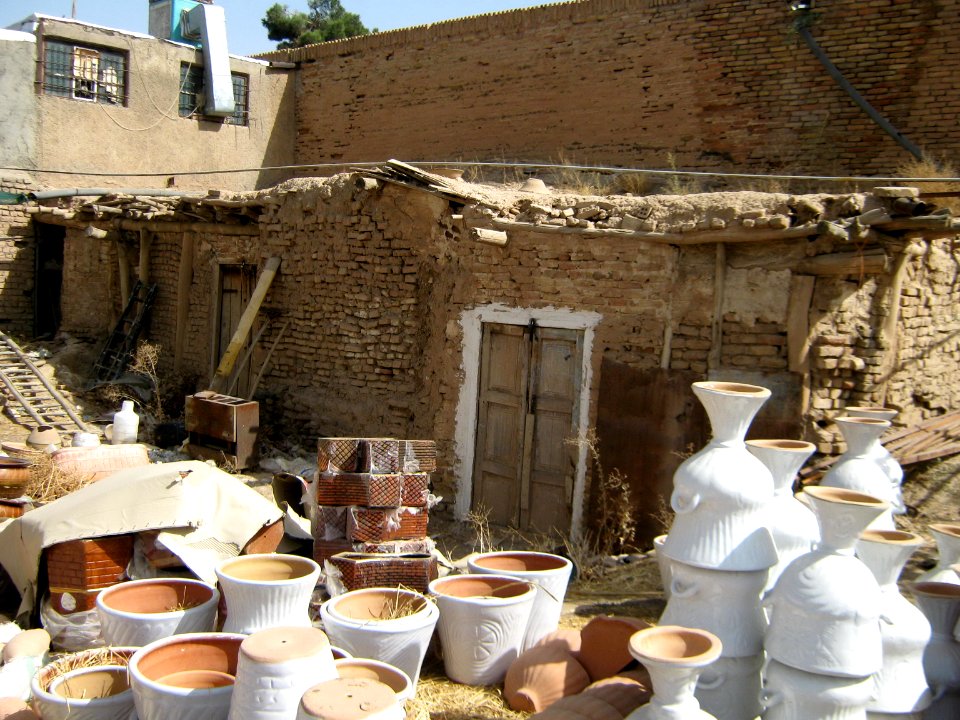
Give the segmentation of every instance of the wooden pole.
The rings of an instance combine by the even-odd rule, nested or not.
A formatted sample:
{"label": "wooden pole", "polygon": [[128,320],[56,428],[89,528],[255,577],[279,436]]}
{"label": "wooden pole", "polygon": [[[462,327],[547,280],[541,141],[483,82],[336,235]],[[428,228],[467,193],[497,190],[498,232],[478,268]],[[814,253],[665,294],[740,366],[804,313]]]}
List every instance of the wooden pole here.
{"label": "wooden pole", "polygon": [[811,396],[811,386],[809,368],[810,330],[809,314],[816,278],[809,275],[792,275],[787,314],[787,330],[788,370],[802,375],[801,393],[801,415],[805,416],[809,408]]}
{"label": "wooden pole", "polygon": [[119,286],[119,290],[121,297],[121,306],[125,306],[130,296],[130,268],[125,246],[117,239],[115,243],[118,259]]}
{"label": "wooden pole", "polygon": [[249,302],[242,315],[232,338],[218,365],[211,383],[211,389],[220,393],[224,392],[229,378],[239,355],[280,265],[281,261],[280,257],[271,257],[267,261]]}
{"label": "wooden pole", "polygon": [[922,242],[922,237],[913,237],[897,258],[890,284],[888,303],[888,311],[880,332],[881,347],[886,346],[886,352],[882,364],[880,403],[885,404],[889,381],[895,370],[899,351],[899,336],[898,329],[902,295],[902,289],[909,263],[912,259],[924,253],[926,247]]}
{"label": "wooden pole", "polygon": [[152,243],[152,236],[148,230],[141,229],[139,234],[140,240],[139,273],[139,279],[144,286],[148,286],[149,273],[150,247]]}
{"label": "wooden pole", "polygon": [[174,372],[182,371],[183,355],[189,317],[190,303],[190,291],[192,284],[194,245],[194,234],[189,232],[184,234],[182,243],[179,270],[177,298],[177,319],[174,354]]}

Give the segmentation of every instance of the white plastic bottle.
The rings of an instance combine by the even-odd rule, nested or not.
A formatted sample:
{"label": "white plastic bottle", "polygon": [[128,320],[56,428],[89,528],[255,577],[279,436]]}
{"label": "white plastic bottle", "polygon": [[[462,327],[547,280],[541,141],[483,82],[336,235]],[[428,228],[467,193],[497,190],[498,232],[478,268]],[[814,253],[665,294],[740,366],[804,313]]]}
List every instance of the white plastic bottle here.
{"label": "white plastic bottle", "polygon": [[111,444],[115,445],[120,444],[136,443],[137,439],[139,423],[139,417],[134,410],[134,405],[133,401],[123,400],[121,410],[115,413],[112,429]]}

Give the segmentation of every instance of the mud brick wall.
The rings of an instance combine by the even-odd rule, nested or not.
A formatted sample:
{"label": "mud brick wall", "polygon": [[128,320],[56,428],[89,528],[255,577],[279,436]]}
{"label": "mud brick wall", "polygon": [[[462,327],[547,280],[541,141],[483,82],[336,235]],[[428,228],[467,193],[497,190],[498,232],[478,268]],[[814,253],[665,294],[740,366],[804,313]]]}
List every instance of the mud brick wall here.
{"label": "mud brick wall", "polygon": [[[889,174],[910,156],[871,122],[829,76],[794,29],[797,18],[786,3],[757,0],[585,0],[389,32],[269,55],[302,62],[297,100],[298,162],[342,162],[385,159],[562,161],[610,165],[729,170],[829,174]],[[812,34],[857,90],[913,142],[940,157],[955,158],[960,148],[960,75],[957,71],[960,0],[838,0],[814,3]]]}
{"label": "mud brick wall", "polygon": [[[29,216],[21,205],[0,205],[0,265],[0,330],[18,337],[30,337],[33,331],[34,250],[33,230]],[[0,177],[0,191],[21,194],[37,189],[25,180]]]}

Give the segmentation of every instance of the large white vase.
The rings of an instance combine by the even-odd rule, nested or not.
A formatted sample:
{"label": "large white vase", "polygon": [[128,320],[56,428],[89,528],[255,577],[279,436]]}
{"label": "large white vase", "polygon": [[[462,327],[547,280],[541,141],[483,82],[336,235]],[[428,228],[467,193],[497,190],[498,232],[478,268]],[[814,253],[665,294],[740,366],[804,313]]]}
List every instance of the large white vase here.
{"label": "large white vase", "polygon": [[[893,508],[893,514],[904,514],[907,507],[903,504],[901,490],[904,474],[902,467],[896,459],[879,441],[872,449],[871,456],[886,474],[899,501]],[[853,417],[875,418],[892,422],[898,413],[895,409],[875,406],[847,406],[844,411],[848,416]]]}
{"label": "large white vase", "polygon": [[220,563],[215,569],[227,608],[227,615],[222,631],[249,634],[269,627],[288,626],[310,626],[309,604],[320,573],[320,566],[311,559],[293,555],[275,554],[251,554],[228,559]]}
{"label": "large white vase", "polygon": [[700,673],[720,657],[722,645],[719,639],[707,631],[675,626],[661,625],[638,631],[630,638],[629,647],[631,655],[645,667],[649,674],[653,688],[653,695],[649,703],[633,710],[624,720],[717,720],[714,716],[701,709],[694,693]]}
{"label": "large white vase", "polygon": [[720,657],[700,674],[695,693],[702,709],[720,720],[752,720],[762,713],[761,698],[762,668],[765,662],[763,653],[754,656],[740,657]]}
{"label": "large white vase", "polygon": [[816,449],[810,442],[785,439],[760,439],[746,441],[747,449],[765,465],[772,474],[774,485],[774,497],[766,507],[767,526],[771,531],[778,555],[777,563],[770,568],[766,589],[772,589],[785,567],[797,557],[810,551],[820,538],[817,522],[810,508],[795,497],[794,484],[799,470]]}
{"label": "large white vase", "polygon": [[693,392],[702,403],[710,419],[713,436],[708,445],[683,462],[675,472],[671,504],[675,516],[663,547],[664,554],[671,559],[699,567],[739,571],[765,570],[776,562],[776,547],[764,521],[764,507],[774,498],[773,481],[770,471],[746,449],[744,439],[752,419],[771,393],[767,388],[737,383],[708,381],[693,383]]}
{"label": "large white vase", "polygon": [[874,529],[896,529],[892,516],[893,510],[902,508],[903,504],[899,485],[894,489],[887,475],[875,460],[880,436],[891,426],[889,421],[872,418],[842,416],[835,419],[847,444],[847,450],[831,467],[821,480],[820,486],[844,488],[871,495],[889,503],[891,508],[871,524]]}
{"label": "large white vase", "polygon": [[878,583],[868,568],[854,556],[854,547],[861,532],[878,516],[889,509],[888,503],[864,494],[840,488],[822,487],[806,487],[804,492],[818,518],[822,539],[817,548],[793,561],[784,571],[764,602],[770,621],[764,644],[768,656],[788,666],[808,672],[847,677],[867,677],[882,668],[882,639],[879,625],[881,612],[881,593]]}
{"label": "large white vase", "polygon": [[917,582],[942,582],[960,584],[960,578],[954,568],[960,561],[960,524],[954,523],[937,523],[927,526],[936,541],[938,549],[938,561],[935,567],[919,576]]}
{"label": "large white vase", "polygon": [[571,561],[561,556],[547,553],[524,551],[503,551],[479,554],[467,560],[470,573],[497,574],[516,577],[533,583],[538,590],[523,642],[523,650],[529,649],[544,636],[557,629],[564,599],[572,569]]}
{"label": "large white vase", "polygon": [[926,679],[933,693],[933,700],[924,713],[924,718],[939,720],[960,718],[960,644],[954,639],[954,630],[960,617],[960,585],[951,583],[929,582],[919,582],[912,586],[913,593],[921,610],[930,622],[931,638],[924,651],[923,663]]}
{"label": "large white vase", "polygon": [[867,709],[874,712],[902,714],[923,711],[930,703],[930,693],[923,670],[923,654],[931,636],[930,624],[921,611],[901,594],[897,581],[906,562],[923,541],[918,535],[906,532],[868,530],[861,535],[856,547],[857,555],[871,571],[881,588],[881,629],[883,653],[883,667],[876,677],[876,692]]}
{"label": "large white vase", "polygon": [[766,720],[866,720],[866,706],[874,691],[874,680],[872,676],[858,677],[845,677],[807,672],[770,660],[764,671],[764,687],[762,693],[762,703],[765,708],[762,717]]}

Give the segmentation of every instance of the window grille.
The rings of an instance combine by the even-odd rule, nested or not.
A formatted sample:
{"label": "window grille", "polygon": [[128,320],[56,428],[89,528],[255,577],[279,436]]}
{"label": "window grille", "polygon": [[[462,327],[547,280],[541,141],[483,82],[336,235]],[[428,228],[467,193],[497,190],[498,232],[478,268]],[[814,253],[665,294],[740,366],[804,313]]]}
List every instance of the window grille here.
{"label": "window grille", "polygon": [[234,99],[234,111],[231,115],[220,118],[203,115],[203,108],[205,104],[205,91],[204,72],[202,67],[182,62],[180,72],[179,116],[184,117],[193,117],[213,121],[221,121],[227,124],[245,126],[249,125],[249,78],[246,74],[232,73],[232,79]]}
{"label": "window grille", "polygon": [[45,40],[44,45],[43,78],[41,87],[44,94],[106,104],[123,105],[126,101],[126,57],[123,53],[56,40]]}

